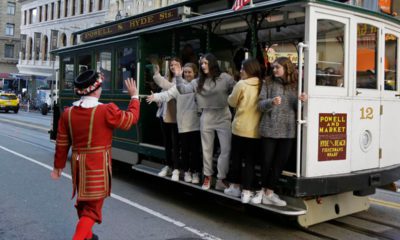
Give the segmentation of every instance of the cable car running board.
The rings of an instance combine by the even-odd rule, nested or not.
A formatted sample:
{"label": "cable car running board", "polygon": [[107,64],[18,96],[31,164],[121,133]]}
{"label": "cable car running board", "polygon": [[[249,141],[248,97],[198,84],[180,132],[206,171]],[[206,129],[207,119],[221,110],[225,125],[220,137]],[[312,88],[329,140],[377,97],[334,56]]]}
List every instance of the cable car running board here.
{"label": "cable car running board", "polygon": [[[273,205],[255,204],[248,203],[250,205],[255,206],[266,210],[284,215],[291,216],[298,216],[306,214],[306,210],[302,208],[294,206],[290,204],[296,202],[296,199],[288,197],[283,198],[289,203],[286,207],[281,207]],[[158,176],[159,169],[152,166],[148,166],[143,164],[132,165],[132,169],[136,171],[152,175],[173,182],[170,177],[162,177]],[[208,190],[203,190],[200,185],[189,183],[182,181],[175,181],[178,183],[195,188],[202,191],[210,192],[217,195],[236,201],[241,202],[240,198],[233,197],[225,194],[223,192],[212,189]]]}

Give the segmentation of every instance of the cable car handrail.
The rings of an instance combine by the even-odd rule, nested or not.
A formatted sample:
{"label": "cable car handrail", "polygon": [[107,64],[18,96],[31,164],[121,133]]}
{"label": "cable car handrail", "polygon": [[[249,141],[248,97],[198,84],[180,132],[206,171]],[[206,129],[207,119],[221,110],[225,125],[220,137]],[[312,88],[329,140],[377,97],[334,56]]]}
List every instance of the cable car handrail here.
{"label": "cable car handrail", "polygon": [[[301,130],[302,124],[306,123],[306,121],[302,119],[302,102],[299,98],[298,100],[297,119],[297,138],[296,159],[296,176],[300,178],[300,171],[301,151]],[[301,41],[298,45],[299,52],[298,56],[298,95],[299,97],[302,92],[302,88],[303,84],[302,85],[303,75],[303,50],[309,46],[307,45],[302,42]]]}

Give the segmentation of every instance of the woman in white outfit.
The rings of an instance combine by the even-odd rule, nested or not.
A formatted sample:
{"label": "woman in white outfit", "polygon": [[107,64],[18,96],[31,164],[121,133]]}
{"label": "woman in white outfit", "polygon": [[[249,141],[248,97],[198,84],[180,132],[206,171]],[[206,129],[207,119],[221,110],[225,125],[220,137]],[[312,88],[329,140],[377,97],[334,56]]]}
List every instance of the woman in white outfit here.
{"label": "woman in white outfit", "polygon": [[[187,94],[181,94],[180,95],[175,85],[166,91],[149,95],[146,100],[149,104],[153,102],[164,103],[169,101],[172,99],[176,99],[177,105],[177,121],[179,136],[181,141],[182,153],[181,152],[183,169],[185,171],[184,178],[184,182],[191,182],[195,184],[199,184],[199,174],[201,170],[201,156],[200,133],[200,118],[198,114],[198,108],[195,99],[195,93]],[[183,68],[184,81],[186,85],[191,82],[198,74],[198,69],[196,65],[192,63],[187,63]],[[179,73],[177,73],[176,78],[181,78]]]}
{"label": "woman in white outfit", "polygon": [[[178,181],[180,172],[179,171],[180,166],[179,161],[179,140],[176,117],[176,103],[175,98],[167,102],[162,102],[159,106],[156,116],[160,118],[164,137],[164,142],[165,150],[166,154],[165,165],[159,173],[158,175],[164,177],[168,175],[172,170],[172,180]],[[180,59],[176,58],[171,58],[169,68],[169,73],[166,78],[160,75],[159,69],[159,65],[154,65],[154,74],[153,78],[155,83],[162,89],[162,92],[166,91],[175,85],[176,81],[176,73],[181,71],[181,63]]]}

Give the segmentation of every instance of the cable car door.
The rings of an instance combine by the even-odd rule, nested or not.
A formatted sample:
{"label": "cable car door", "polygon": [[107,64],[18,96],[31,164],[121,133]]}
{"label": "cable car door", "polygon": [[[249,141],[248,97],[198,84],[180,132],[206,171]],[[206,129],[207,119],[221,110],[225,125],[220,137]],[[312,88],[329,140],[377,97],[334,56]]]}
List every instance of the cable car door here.
{"label": "cable car door", "polygon": [[349,41],[354,45],[350,49],[354,49],[353,60],[354,77],[355,81],[353,92],[353,103],[352,132],[351,137],[352,141],[351,156],[351,171],[357,171],[379,167],[380,121],[380,97],[381,97],[379,73],[380,73],[379,62],[381,52],[379,49],[380,27],[374,23],[363,20],[363,22],[354,21],[351,29],[358,30],[353,32],[353,41]]}
{"label": "cable car door", "polygon": [[381,129],[380,144],[381,152],[380,167],[385,167],[399,163],[400,149],[399,145],[400,139],[400,116],[399,112],[400,106],[399,83],[398,65],[399,59],[398,52],[398,48],[400,33],[386,29],[384,29],[384,39],[382,48],[384,53],[383,63],[381,67],[381,74],[383,78],[382,87],[381,103],[382,107],[381,122]]}

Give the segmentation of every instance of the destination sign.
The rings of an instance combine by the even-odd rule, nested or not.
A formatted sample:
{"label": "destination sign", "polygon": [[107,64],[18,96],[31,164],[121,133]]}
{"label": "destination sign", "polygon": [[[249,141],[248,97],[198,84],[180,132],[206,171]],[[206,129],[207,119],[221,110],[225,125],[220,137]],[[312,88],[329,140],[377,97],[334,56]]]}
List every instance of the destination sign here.
{"label": "destination sign", "polygon": [[318,161],[344,160],[346,159],[347,135],[347,114],[341,113],[339,114],[321,113],[319,115],[319,128],[318,151]]}
{"label": "destination sign", "polygon": [[112,36],[140,29],[162,23],[168,22],[179,19],[178,9],[169,10],[157,13],[135,18],[130,18],[125,21],[117,23],[107,26],[81,33],[81,41],[85,42],[106,37]]}

